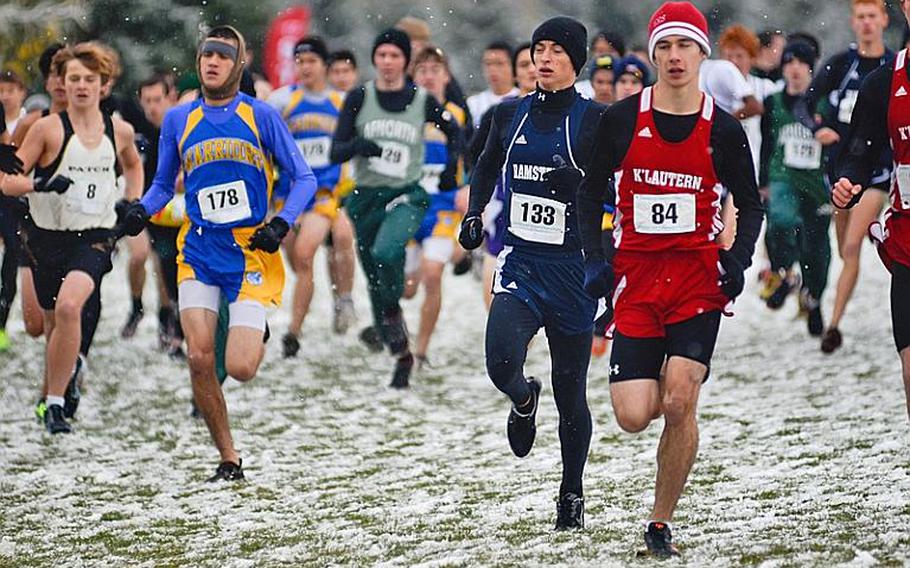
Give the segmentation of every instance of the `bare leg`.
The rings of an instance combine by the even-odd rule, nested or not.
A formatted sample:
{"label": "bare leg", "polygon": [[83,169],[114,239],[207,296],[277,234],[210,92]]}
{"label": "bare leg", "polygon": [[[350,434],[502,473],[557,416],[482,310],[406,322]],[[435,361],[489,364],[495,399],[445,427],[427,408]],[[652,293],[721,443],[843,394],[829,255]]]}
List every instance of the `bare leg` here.
{"label": "bare leg", "polygon": [[20,286],[22,313],[26,331],[31,337],[39,337],[45,332],[44,325],[44,313],[38,301],[34,283],[33,274],[31,268],[24,267],[20,269]]}
{"label": "bare leg", "polygon": [[291,321],[289,327],[289,333],[295,336],[299,335],[304,320],[308,312],[314,291],[313,272],[313,259],[318,248],[325,239],[331,226],[331,221],[322,215],[311,212],[303,215],[300,227],[300,232],[296,240],[294,248],[295,268],[297,279],[295,287]]}
{"label": "bare leg", "polygon": [[146,264],[150,251],[150,244],[147,232],[144,231],[138,235],[127,239],[127,243],[130,257],[128,273],[130,289],[132,298],[137,298],[141,299],[146,279]]}
{"label": "bare leg", "polygon": [[52,396],[64,396],[79,350],[82,335],[81,322],[82,309],[95,287],[94,280],[87,274],[80,271],[72,271],[66,275],[57,296],[52,316],[47,319],[48,327],[46,361],[46,379],[47,385],[46,394]]}
{"label": "bare leg", "polygon": [[341,297],[348,296],[352,293],[355,268],[354,237],[353,225],[345,212],[342,208],[332,225],[333,258],[332,269],[332,280],[336,294]]}
{"label": "bare leg", "polygon": [[655,501],[651,516],[653,520],[671,521],[679,498],[683,490],[697,453],[698,443],[698,430],[696,418],[697,403],[703,378],[707,370],[706,366],[695,361],[679,357],[670,357],[667,366],[664,391],[661,402],[665,420],[665,424],[657,452],[658,471],[655,492]]}
{"label": "bare leg", "polygon": [[492,288],[495,272],[497,262],[497,258],[488,254],[484,254],[483,267],[483,281],[482,281],[484,300],[487,311],[489,311],[492,301],[493,296],[492,292]]}
{"label": "bare leg", "polygon": [[417,340],[416,353],[418,357],[425,357],[428,351],[429,344],[440,313],[442,298],[442,277],[445,264],[434,261],[423,260],[421,270],[425,296],[421,311],[421,315]]}
{"label": "bare leg", "polygon": [[263,340],[264,332],[254,328],[241,326],[229,327],[226,351],[226,370],[230,376],[241,382],[248,382],[254,378],[264,357],[265,347]]}

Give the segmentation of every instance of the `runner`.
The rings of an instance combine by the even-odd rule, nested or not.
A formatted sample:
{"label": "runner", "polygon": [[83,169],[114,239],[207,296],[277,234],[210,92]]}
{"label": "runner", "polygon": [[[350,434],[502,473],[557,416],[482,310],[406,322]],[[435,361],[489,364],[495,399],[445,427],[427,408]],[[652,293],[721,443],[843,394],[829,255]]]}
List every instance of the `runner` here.
{"label": "runner", "polygon": [[594,101],[607,106],[615,101],[614,84],[615,75],[614,64],[616,60],[612,56],[604,55],[592,61],[590,68],[590,83],[593,94],[592,98]]}
{"label": "runner", "polygon": [[35,180],[22,176],[7,176],[0,185],[4,193],[12,195],[28,194],[31,216],[35,225],[28,238],[27,247],[34,260],[35,287],[45,318],[44,328],[47,340],[46,363],[43,392],[45,407],[39,403],[38,413],[50,434],[67,433],[72,429],[66,419],[74,416],[79,404],[79,369],[83,363],[79,355],[83,337],[82,314],[91,295],[100,288],[102,279],[112,267],[113,230],[117,217],[115,205],[120,193],[117,184],[117,170],[121,167],[126,181],[126,197],[134,198],[141,194],[143,169],[133,141],[134,133],[129,124],[100,112],[99,103],[103,85],[110,79],[113,68],[108,49],[94,41],[59,50],[53,59],[54,72],[60,77],[67,94],[67,110],[40,119],[32,125],[18,153],[26,172],[35,171]]}
{"label": "runner", "polygon": [[[792,266],[798,262],[803,284],[801,304],[806,306],[808,331],[813,336],[820,336],[824,330],[821,301],[827,282],[831,251],[828,233],[832,210],[823,170],[823,147],[810,130],[795,118],[792,111],[795,101],[804,95],[810,84],[816,60],[813,48],[805,43],[797,42],[786,45],[782,55],[782,71],[785,82],[785,90],[766,98],[764,102],[765,113],[761,120],[761,155],[760,186],[768,189],[768,222],[765,239],[773,273],[782,274],[787,281],[792,280]],[[780,304],[772,304],[769,298],[768,307],[779,308]]]}
{"label": "runner", "polygon": [[[891,273],[891,312],[894,340],[901,360],[908,415],[910,415],[910,284],[910,140],[910,96],[910,67],[908,63],[908,50],[903,49],[895,60],[870,73],[860,89],[850,126],[837,167],[838,180],[834,185],[832,199],[836,207],[845,208],[861,205],[863,192],[874,179],[874,171],[879,165],[882,150],[890,144],[893,149],[895,176],[890,190],[891,203],[886,215],[884,227],[875,222],[869,229],[883,262]],[[910,23],[910,0],[901,0],[900,5],[904,15]]]}
{"label": "runner", "polygon": [[372,58],[378,77],[349,93],[345,101],[332,144],[331,160],[334,164],[354,160],[357,187],[349,197],[346,206],[356,231],[361,265],[368,279],[374,327],[396,360],[391,387],[407,388],[414,361],[409,345],[409,338],[399,303],[404,289],[405,244],[414,236],[423,220],[429,201],[427,194],[419,184],[424,160],[423,123],[432,122],[443,131],[449,142],[448,150],[452,156],[460,154],[461,142],[458,126],[449,120],[432,97],[408,81],[405,73],[411,56],[408,36],[400,30],[390,29],[380,33],[374,42]]}
{"label": "runner", "polygon": [[[243,479],[242,462],[232,440],[224,398],[215,371],[215,335],[221,296],[229,302],[229,327],[225,360],[227,373],[242,383],[253,379],[263,358],[267,336],[266,309],[280,304],[284,281],[283,261],[277,252],[282,238],[316,190],[315,178],[300,153],[279,114],[266,104],[238,91],[245,57],[244,38],[233,26],[216,26],[205,37],[198,48],[196,62],[203,98],[171,109],[162,126],[157,173],[152,186],[140,202],[131,203],[123,218],[123,229],[130,235],[143,231],[149,215],[159,212],[172,198],[178,171],[183,167],[188,219],[180,232],[178,266],[180,320],[186,337],[194,400],[204,418],[222,460],[210,481]],[[273,177],[271,160],[275,158],[283,173],[293,180],[287,201],[280,213],[265,224]]]}
{"label": "runner", "polygon": [[518,90],[515,86],[515,81],[512,63],[513,59],[513,53],[509,44],[503,41],[494,41],[487,46],[483,53],[482,60],[483,74],[489,88],[482,92],[469,96],[467,100],[467,106],[475,128],[479,126],[481,118],[486,111],[506,98],[518,96]]}
{"label": "runner", "polygon": [[346,94],[359,83],[359,77],[356,59],[353,53],[349,50],[339,50],[331,53],[328,60],[328,81],[332,88],[342,93]]}
{"label": "runner", "polygon": [[[722,312],[743,290],[745,269],[750,265],[763,216],[746,136],[738,121],[715,105],[713,99],[699,90],[699,66],[711,52],[706,18],[689,2],[666,2],[654,13],[649,24],[651,59],[657,70],[657,84],[609,108],[600,122],[588,174],[579,191],[579,224],[585,250],[585,287],[593,297],[605,297],[613,290],[615,329],[610,365],[611,398],[618,425],[627,432],[640,432],[661,415],[666,419],[657,454],[657,477],[654,504],[644,533],[648,553],[662,557],[679,554],[672,542],[670,522],[696,455],[698,436],[696,411],[701,385],[707,379]],[[719,215],[722,186],[729,190],[738,209],[738,232],[730,250],[720,249],[715,240],[723,228]],[[600,238],[604,200],[616,204],[615,255],[612,263],[605,257]],[[615,197],[608,194],[611,179],[615,184]]]}
{"label": "runner", "polygon": [[562,454],[562,481],[558,493],[556,530],[584,528],[584,498],[582,479],[591,437],[591,417],[585,397],[593,325],[597,302],[583,290],[584,268],[576,222],[575,193],[584,173],[580,166],[589,159],[595,128],[604,107],[582,97],[573,86],[586,61],[586,28],[576,20],[558,16],[541,24],[533,33],[531,51],[537,75],[538,91],[518,100],[511,100],[494,107],[491,130],[473,175],[469,207],[462,224],[459,240],[467,250],[478,248],[484,239],[482,215],[501,175],[505,221],[504,250],[500,252],[486,334],[486,368],[492,382],[513,401],[507,422],[507,434],[513,454],[523,458],[531,451],[536,434],[536,417],[542,385],[540,380],[523,375],[529,340],[543,327],[547,334],[552,364],[552,385],[559,416],[559,432]]}
{"label": "runner", "polygon": [[[447,151],[448,141],[443,133],[434,126],[427,123],[424,127],[425,160],[421,185],[430,197],[430,205],[420,227],[415,235],[415,243],[408,248],[405,271],[407,276],[404,297],[410,298],[416,295],[418,284],[423,284],[425,296],[421,311],[415,355],[419,368],[426,364],[430,341],[438,319],[442,301],[442,277],[445,265],[453,259],[456,248],[456,231],[462,217],[455,205],[456,194],[463,183],[463,164],[459,156],[450,156]],[[446,54],[439,48],[429,45],[415,56],[412,66],[415,83],[431,94],[444,110],[450,113],[460,128],[465,128],[468,118],[466,112],[454,102],[446,100],[446,87],[451,76]]]}
{"label": "runner", "polygon": [[[298,146],[317,178],[318,190],[314,199],[307,207],[286,242],[290,260],[297,277],[289,329],[282,339],[284,358],[295,357],[300,349],[299,335],[314,293],[313,262],[319,246],[326,240],[339,216],[339,198],[336,193],[343,180],[343,165],[330,162],[331,142],[342,104],[342,94],[329,88],[327,84],[327,67],[328,51],[322,38],[312,36],[301,39],[295,46],[295,61],[298,83],[285,91],[276,91],[269,100],[269,104],[282,107],[281,112]],[[338,291],[336,314],[346,323],[353,319],[353,304],[350,286]],[[279,185],[286,186],[286,181],[282,180]]]}
{"label": "runner", "polygon": [[[888,24],[888,16],[883,0],[851,0],[851,23],[856,39],[849,49],[833,56],[816,73],[804,103],[796,106],[794,112],[800,121],[815,132],[817,140],[824,144],[835,143],[828,148],[826,170],[830,184],[837,179],[836,166],[840,155],[846,147],[844,142],[862,81],[874,70],[894,60],[894,54],[884,44],[883,33]],[[834,217],[839,253],[843,263],[836,287],[834,306],[831,319],[821,341],[822,352],[831,353],[843,344],[840,323],[859,277],[860,251],[869,224],[877,218],[886,202],[892,173],[890,150],[886,146],[868,185],[877,191],[864,192],[861,202],[849,211],[837,211]],[[798,282],[778,278],[769,302],[782,303],[788,294],[798,288]],[[815,120],[817,102],[827,98],[830,105],[820,124]]]}

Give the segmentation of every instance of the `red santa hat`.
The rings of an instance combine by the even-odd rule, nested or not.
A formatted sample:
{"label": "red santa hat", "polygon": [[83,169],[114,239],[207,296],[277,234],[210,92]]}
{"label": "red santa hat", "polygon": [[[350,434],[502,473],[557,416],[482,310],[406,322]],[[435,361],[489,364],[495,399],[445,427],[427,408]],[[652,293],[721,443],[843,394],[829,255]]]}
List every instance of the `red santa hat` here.
{"label": "red santa hat", "polygon": [[649,57],[655,65],[654,56],[655,47],[659,41],[669,36],[684,36],[698,43],[708,57],[711,53],[710,42],[708,38],[708,27],[706,18],[692,3],[684,1],[674,2],[665,2],[650,18],[649,29]]}

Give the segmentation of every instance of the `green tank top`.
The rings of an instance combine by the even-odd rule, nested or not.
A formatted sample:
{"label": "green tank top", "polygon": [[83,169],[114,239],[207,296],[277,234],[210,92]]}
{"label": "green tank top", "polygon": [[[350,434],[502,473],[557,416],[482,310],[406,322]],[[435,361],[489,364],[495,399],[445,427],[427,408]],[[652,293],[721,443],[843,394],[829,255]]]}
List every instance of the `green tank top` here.
{"label": "green tank top", "polygon": [[821,201],[827,201],[828,197],[824,176],[824,160],[823,147],[814,137],[812,131],[798,121],[790,110],[785,107],[783,92],[772,95],[771,134],[774,145],[769,164],[769,181],[791,183],[800,191],[809,193]]}
{"label": "green tank top", "polygon": [[364,101],[355,121],[355,127],[358,135],[375,142],[382,148],[382,156],[370,158],[359,156],[354,158],[358,186],[367,187],[401,187],[418,183],[421,177],[424,158],[423,126],[426,121],[426,91],[419,87],[410,105],[403,112],[390,112],[380,106],[373,80],[365,83]]}

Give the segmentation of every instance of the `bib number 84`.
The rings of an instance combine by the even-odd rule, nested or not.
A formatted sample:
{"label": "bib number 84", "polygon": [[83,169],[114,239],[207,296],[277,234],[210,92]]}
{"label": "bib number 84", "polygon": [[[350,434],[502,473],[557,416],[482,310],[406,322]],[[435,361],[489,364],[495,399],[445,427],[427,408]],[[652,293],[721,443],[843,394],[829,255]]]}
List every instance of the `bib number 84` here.
{"label": "bib number 84", "polygon": [[522,215],[522,219],[525,223],[540,224],[551,226],[555,224],[556,220],[556,208],[550,205],[544,205],[540,203],[533,203],[521,202]]}
{"label": "bib number 84", "polygon": [[651,211],[651,221],[656,225],[661,225],[667,222],[674,224],[678,223],[679,217],[677,210],[677,203],[672,203],[666,204],[658,202],[652,204]]}

